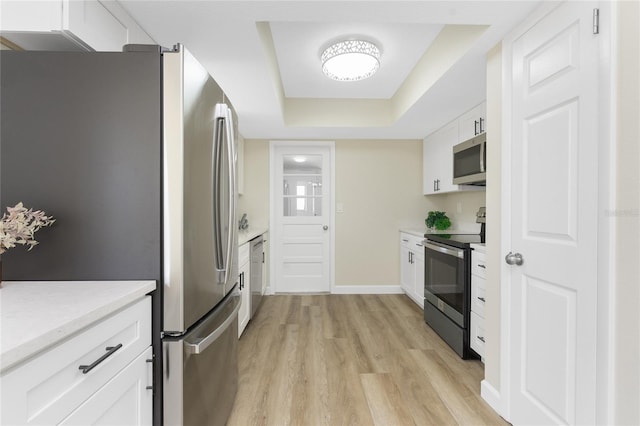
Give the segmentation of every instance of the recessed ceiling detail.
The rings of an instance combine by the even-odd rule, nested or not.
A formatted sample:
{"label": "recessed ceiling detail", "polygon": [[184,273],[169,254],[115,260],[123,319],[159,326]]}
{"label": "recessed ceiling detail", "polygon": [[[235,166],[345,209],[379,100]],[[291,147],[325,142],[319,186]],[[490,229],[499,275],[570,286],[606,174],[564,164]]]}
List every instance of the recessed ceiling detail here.
{"label": "recessed ceiling detail", "polygon": [[[179,41],[203,64],[224,90],[238,112],[240,131],[245,138],[274,139],[421,139],[486,98],[486,56],[501,41],[506,34],[541,4],[541,0],[497,1],[398,1],[394,0],[329,2],[325,0],[287,1],[264,0],[258,1],[214,0],[193,1],[171,0],[120,0],[107,3],[116,8],[123,8],[158,45],[171,46]],[[347,84],[329,79],[322,73],[320,57],[329,44],[343,40],[343,35],[375,43],[381,50],[381,66],[373,77]],[[446,39],[458,46],[452,49]]]}
{"label": "recessed ceiling detail", "polygon": [[289,70],[280,64],[276,42],[273,36],[273,27],[268,23],[258,23],[258,30],[262,37],[264,52],[268,55],[276,52],[276,57],[271,60],[271,69],[275,87],[282,91],[279,96],[285,127],[313,127],[317,128],[328,127],[389,127],[400,119],[456,64],[464,57],[489,27],[482,25],[444,25],[399,85],[392,96],[386,99],[359,99],[339,97],[334,98],[290,97],[285,94],[286,80],[282,75]]}
{"label": "recessed ceiling detail", "polygon": [[338,81],[359,81],[371,77],[378,69],[380,65],[380,51],[376,45],[370,42],[362,40],[346,40],[333,44],[325,49],[321,57],[322,66],[322,70],[325,75],[331,79]]}

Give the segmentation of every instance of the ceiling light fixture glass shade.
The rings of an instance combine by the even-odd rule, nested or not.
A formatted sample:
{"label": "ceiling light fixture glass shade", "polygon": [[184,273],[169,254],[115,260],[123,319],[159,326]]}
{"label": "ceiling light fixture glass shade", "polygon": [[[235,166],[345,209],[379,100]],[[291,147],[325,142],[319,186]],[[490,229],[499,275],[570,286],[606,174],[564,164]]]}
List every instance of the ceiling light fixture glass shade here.
{"label": "ceiling light fixture glass shade", "polygon": [[328,47],[321,55],[322,69],[325,75],[333,80],[342,81],[356,81],[365,79],[371,76],[378,70],[379,66],[380,51],[375,44],[361,40],[346,40],[334,44]]}

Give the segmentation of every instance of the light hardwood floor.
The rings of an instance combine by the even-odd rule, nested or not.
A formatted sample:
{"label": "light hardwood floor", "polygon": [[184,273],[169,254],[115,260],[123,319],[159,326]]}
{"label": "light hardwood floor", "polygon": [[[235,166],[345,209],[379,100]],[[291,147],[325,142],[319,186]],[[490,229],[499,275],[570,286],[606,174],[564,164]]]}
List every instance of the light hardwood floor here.
{"label": "light hardwood floor", "polygon": [[508,425],[480,398],[480,382],[483,377],[483,367],[479,361],[463,361],[424,323],[421,310],[405,295],[278,295],[265,297],[256,318],[252,319],[240,340],[239,349],[239,386],[236,401],[228,424],[240,426],[263,425],[500,425]]}

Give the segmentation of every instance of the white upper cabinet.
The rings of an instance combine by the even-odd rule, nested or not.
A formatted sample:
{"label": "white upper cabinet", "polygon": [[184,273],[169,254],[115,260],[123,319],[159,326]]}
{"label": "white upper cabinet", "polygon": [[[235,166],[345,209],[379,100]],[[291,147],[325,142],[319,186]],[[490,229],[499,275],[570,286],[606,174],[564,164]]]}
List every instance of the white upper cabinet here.
{"label": "white upper cabinet", "polygon": [[423,186],[424,194],[430,194],[450,192],[457,190],[458,185],[453,185],[452,181],[453,177],[453,165],[452,148],[458,141],[458,123],[454,121],[445,126],[426,138],[423,143]]}
{"label": "white upper cabinet", "polygon": [[482,103],[459,117],[458,121],[459,129],[459,139],[461,143],[479,134],[486,132],[486,102]]}
{"label": "white upper cabinet", "polygon": [[487,104],[483,103],[444,126],[424,139],[423,144],[423,194],[428,195],[461,191],[473,191],[484,190],[485,187],[469,185],[453,185],[453,146],[474,136],[474,132],[478,132],[482,127],[482,131],[486,130],[485,110]]}
{"label": "white upper cabinet", "polygon": [[49,1],[11,1],[3,2],[0,24],[1,35],[25,50],[69,50],[122,51],[122,46],[129,43],[153,44],[154,42],[126,13],[116,2],[103,3],[97,0],[51,0]]}

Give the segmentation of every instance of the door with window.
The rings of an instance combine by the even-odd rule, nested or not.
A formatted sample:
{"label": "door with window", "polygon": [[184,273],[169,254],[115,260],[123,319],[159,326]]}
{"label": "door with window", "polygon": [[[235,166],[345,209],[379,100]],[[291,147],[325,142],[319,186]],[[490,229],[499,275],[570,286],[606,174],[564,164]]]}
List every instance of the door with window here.
{"label": "door with window", "polygon": [[273,218],[272,225],[275,231],[272,235],[274,246],[275,279],[274,288],[276,292],[329,292],[331,288],[331,238],[332,232],[331,161],[333,144],[321,143],[279,144],[272,141],[271,162],[273,168],[271,189]]}

